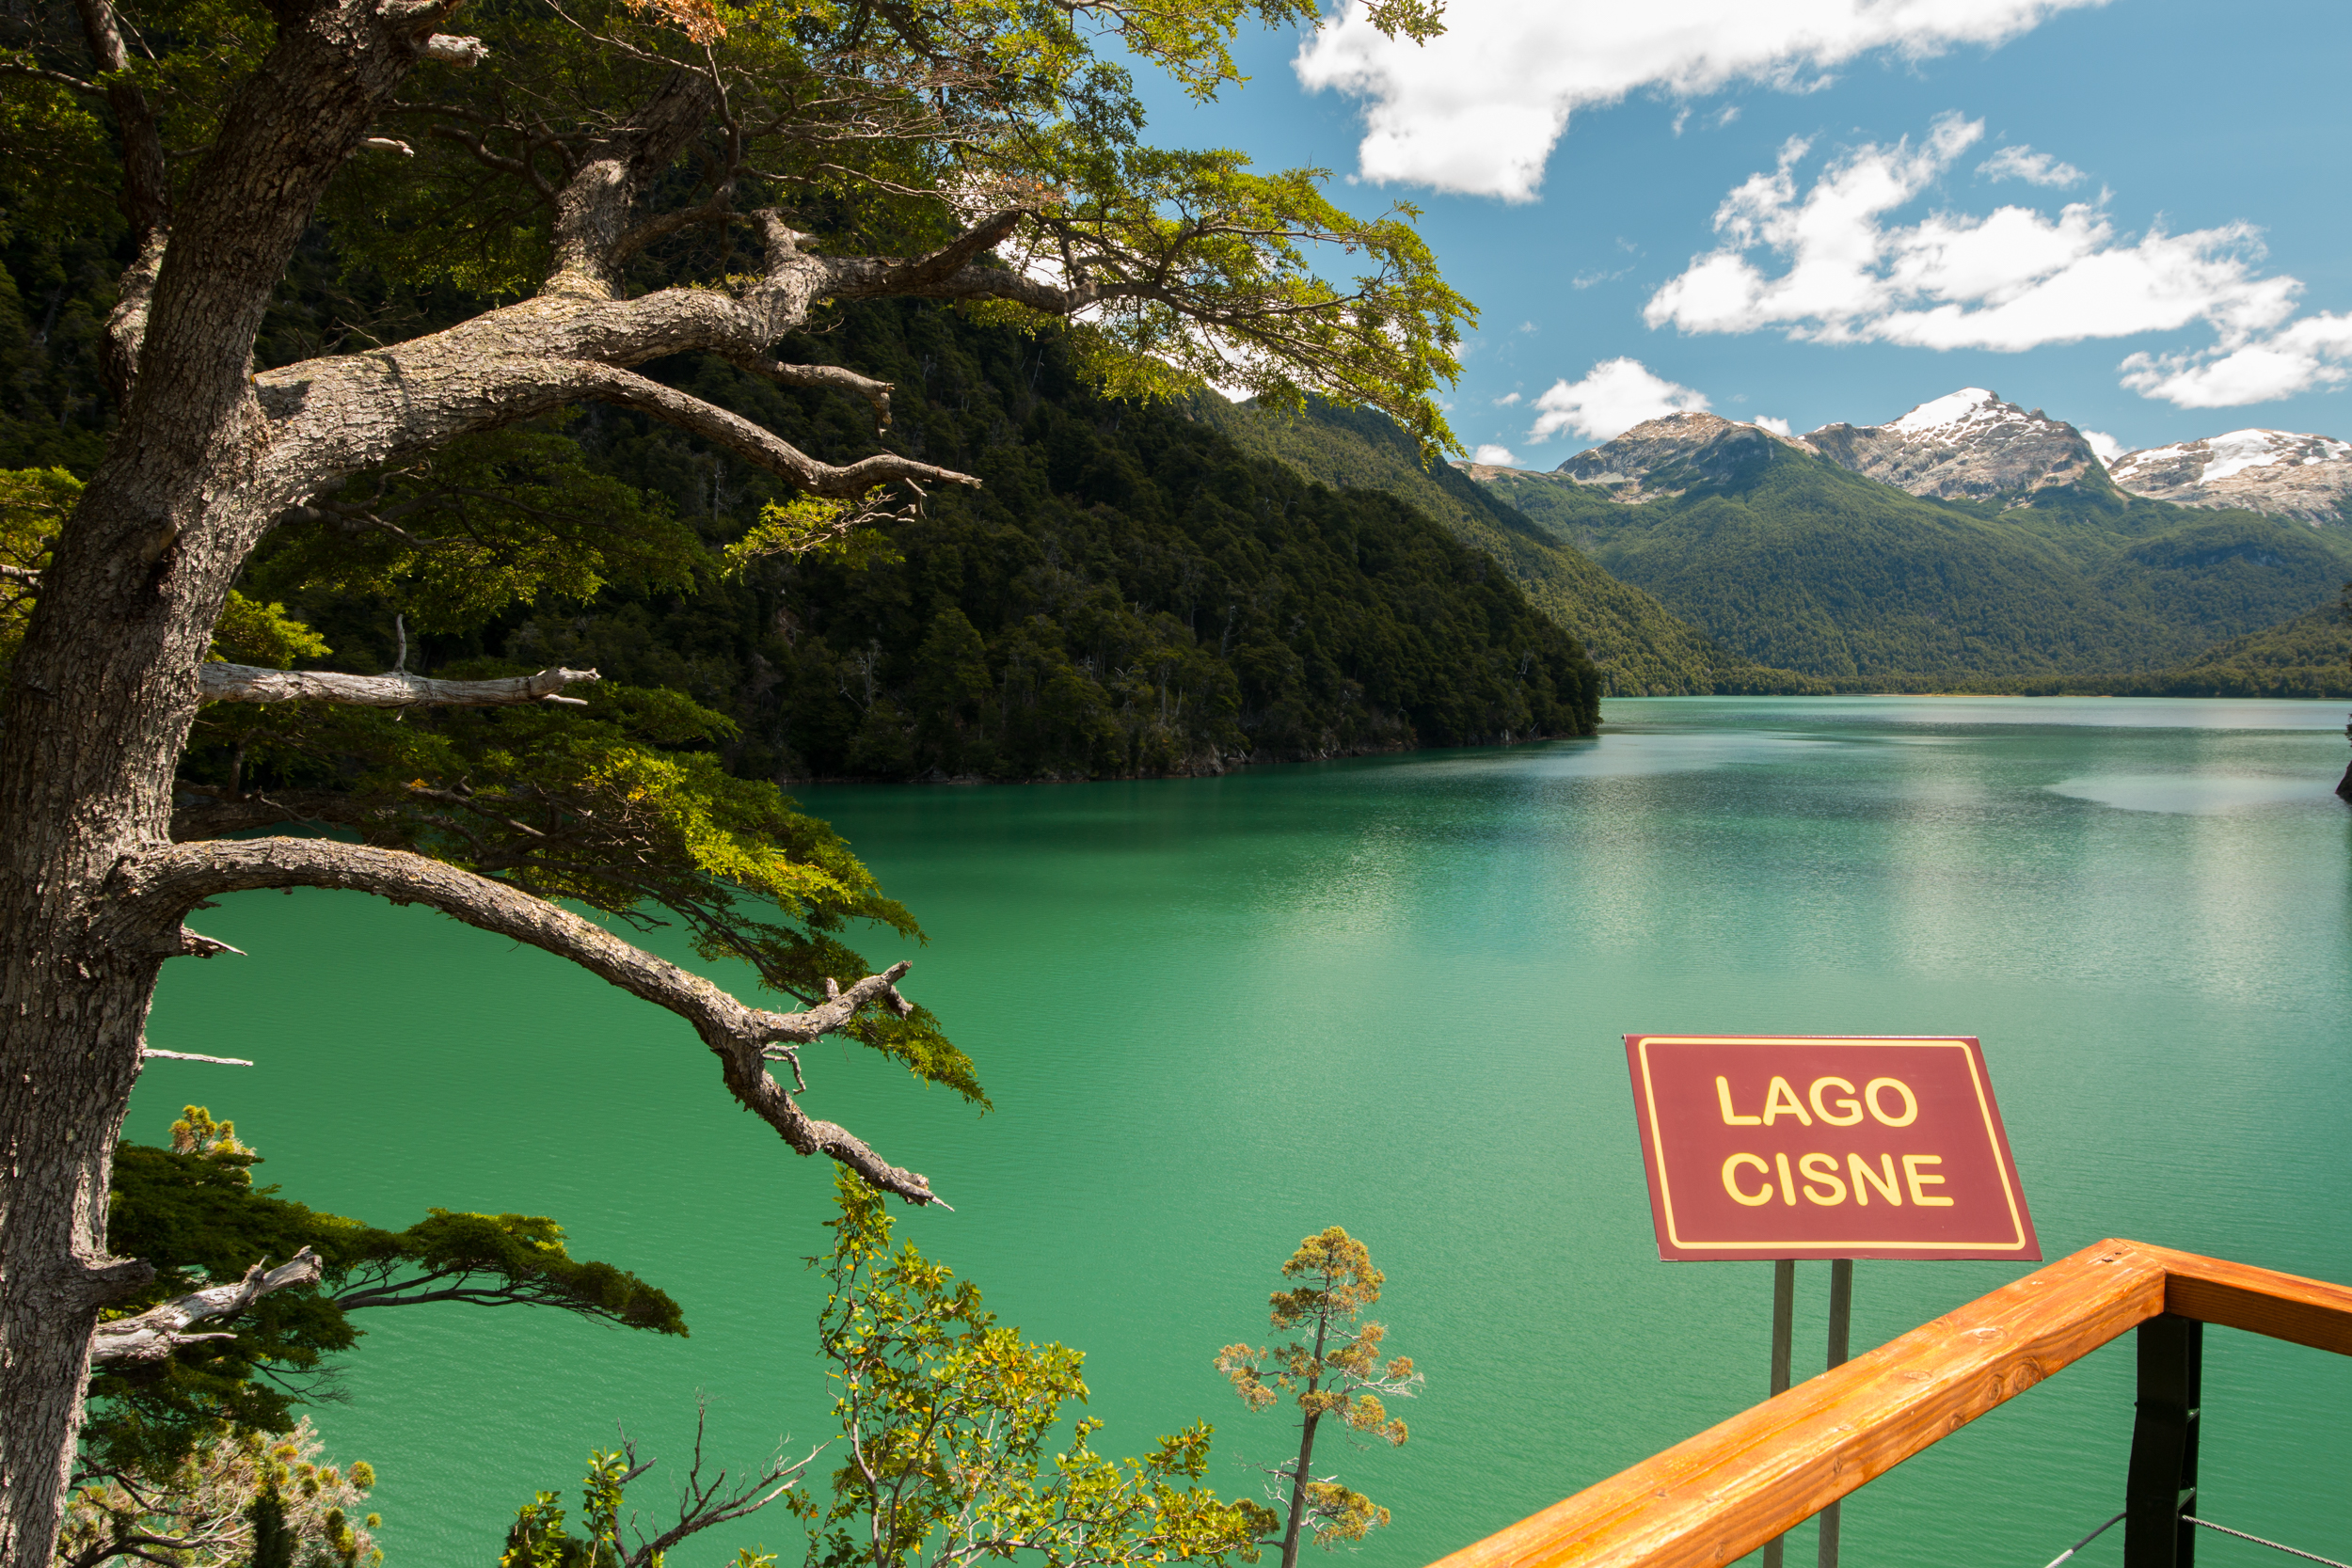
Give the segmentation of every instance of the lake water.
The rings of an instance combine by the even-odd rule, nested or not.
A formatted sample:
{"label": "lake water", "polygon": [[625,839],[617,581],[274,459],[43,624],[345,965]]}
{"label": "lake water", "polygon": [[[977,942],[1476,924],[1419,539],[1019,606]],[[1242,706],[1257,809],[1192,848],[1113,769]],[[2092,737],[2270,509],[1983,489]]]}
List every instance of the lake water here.
{"label": "lake water", "polygon": [[[1764,1264],[1663,1264],[1655,1258],[1620,1037],[1629,1031],[1979,1035],[2048,1258],[2116,1234],[2333,1279],[2352,1279],[2352,814],[2329,792],[2346,759],[2340,706],[2301,703],[1840,698],[1614,700],[1599,739],[1249,771],[1223,779],[1019,788],[810,788],[803,802],[836,824],[931,935],[906,984],[976,1056],[997,1109],[985,1117],[837,1046],[808,1052],[809,1105],[929,1175],[958,1212],[908,1215],[902,1231],[980,1284],[1003,1320],[1085,1350],[1103,1452],[1135,1452],[1194,1418],[1217,1424],[1216,1485],[1241,1491],[1287,1441],[1276,1417],[1248,1415],[1209,1365],[1219,1345],[1265,1338],[1264,1297],[1301,1234],[1335,1223],[1368,1241],[1390,1283],[1378,1315],[1429,1377],[1404,1449],[1318,1454],[1396,1516],[1359,1554],[1366,1568],[1413,1568],[1698,1431],[1764,1396],[1771,1272]],[[558,961],[419,911],[309,891],[233,897],[197,924],[252,957],[171,966],[150,1035],[157,1047],[258,1058],[257,1069],[151,1065],[127,1132],[153,1142],[183,1101],[233,1116],[288,1196],[397,1227],[432,1206],[555,1214],[576,1246],[661,1283],[684,1304],[692,1338],[657,1339],[541,1312],[437,1307],[372,1314],[338,1404],[318,1414],[333,1452],[375,1463],[391,1562],[491,1562],[511,1513],[536,1486],[565,1489],[617,1420],[663,1462],[638,1494],[658,1508],[707,1394],[713,1453],[740,1464],[824,1435],[828,1397],[812,1349],[830,1178],[732,1105],[689,1029]],[[1873,1484],[1846,1506],[1848,1562],[2038,1567],[2120,1506],[2132,1409],[2131,1348],[2119,1342]],[[2202,1508],[2211,1518],[2336,1558],[2352,1557],[2352,1362],[2219,1329],[2207,1338]],[[1859,1264],[1857,1353],[2024,1272],[1994,1262]],[[1801,1265],[1798,1376],[1819,1371],[1828,1265]],[[798,1557],[781,1510],[675,1559],[715,1564],[754,1540]],[[2208,1535],[2201,1560],[2254,1563],[2267,1553]],[[2078,1560],[2120,1562],[2120,1528]]]}

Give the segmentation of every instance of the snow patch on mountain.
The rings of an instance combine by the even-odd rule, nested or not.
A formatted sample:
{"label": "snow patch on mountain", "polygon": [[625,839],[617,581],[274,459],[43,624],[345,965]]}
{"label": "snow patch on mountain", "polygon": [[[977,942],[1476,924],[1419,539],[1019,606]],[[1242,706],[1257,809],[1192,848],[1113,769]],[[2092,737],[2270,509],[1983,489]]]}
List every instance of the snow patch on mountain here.
{"label": "snow patch on mountain", "polygon": [[2202,439],[2130,451],[2108,462],[2114,483],[2129,492],[2179,504],[2205,507],[2242,507],[2297,519],[2316,526],[2344,522],[2346,499],[2352,499],[2352,443],[2315,435],[2248,428]]}

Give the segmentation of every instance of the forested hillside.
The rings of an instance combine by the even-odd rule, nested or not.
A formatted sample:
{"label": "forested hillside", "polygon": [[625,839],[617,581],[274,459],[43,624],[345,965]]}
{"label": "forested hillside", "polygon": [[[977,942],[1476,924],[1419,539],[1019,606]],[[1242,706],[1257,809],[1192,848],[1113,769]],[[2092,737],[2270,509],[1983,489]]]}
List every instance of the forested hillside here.
{"label": "forested hillside", "polygon": [[[595,404],[577,417],[502,432],[437,459],[434,473],[373,479],[281,528],[255,558],[246,587],[323,632],[335,668],[389,667],[404,613],[410,670],[596,667],[612,683],[682,690],[732,724],[718,743],[732,771],[749,777],[1065,779],[1214,770],[1234,764],[1591,733],[1598,678],[1581,650],[1487,559],[1386,494],[1333,491],[1242,450],[1180,407],[1107,404],[1084,388],[1051,340],[981,326],[944,308],[909,303],[847,311],[827,333],[787,345],[788,357],[844,363],[898,383],[886,447],[980,475],[977,493],[944,487],[851,559],[755,560],[739,577],[722,571],[722,556],[784,492],[765,476],[665,426]],[[0,302],[8,466],[87,469],[109,419],[91,359],[91,261],[20,236],[5,253],[15,293]],[[819,457],[847,462],[874,448],[873,415],[864,402],[758,381],[712,357],[657,364],[654,374],[755,420]],[[343,339],[359,347],[369,319],[432,317],[435,301],[369,293],[315,244],[264,333],[264,357],[291,359]],[[598,571],[544,575],[526,609],[472,614],[467,581],[530,578],[552,536],[604,538]],[[356,552],[363,565],[322,572],[322,561]],[[428,490],[440,497],[422,514],[399,511]]]}
{"label": "forested hillside", "polygon": [[2134,674],[2051,677],[2010,683],[2008,689],[2026,695],[2071,693],[2166,696],[2316,698],[2352,698],[2352,624],[2342,606],[2332,603],[2315,608],[2277,626],[2217,644],[2169,669]]}
{"label": "forested hillside", "polygon": [[2059,677],[2165,671],[2217,642],[2288,620],[2332,594],[2352,567],[2344,539],[2257,514],[2188,509],[2123,495],[2104,480],[2036,492],[2030,503],[1939,501],[1912,496],[1781,443],[1757,441],[1736,469],[1648,474],[1645,491],[1681,490],[1634,506],[1613,502],[1604,489],[1545,474],[1479,469],[1498,496],[1741,655],[1859,689],[1954,689]]}
{"label": "forested hillside", "polygon": [[1305,477],[1343,489],[1386,491],[1438,521],[1462,541],[1498,560],[1541,610],[1577,636],[1601,672],[1605,692],[1616,695],[1780,693],[1827,689],[1820,680],[1758,665],[1731,652],[1670,611],[1646,591],[1611,576],[1591,559],[1449,465],[1425,469],[1409,436],[1380,414],[1315,403],[1295,419],[1204,393],[1196,400],[1197,413],[1254,454],[1278,460]]}

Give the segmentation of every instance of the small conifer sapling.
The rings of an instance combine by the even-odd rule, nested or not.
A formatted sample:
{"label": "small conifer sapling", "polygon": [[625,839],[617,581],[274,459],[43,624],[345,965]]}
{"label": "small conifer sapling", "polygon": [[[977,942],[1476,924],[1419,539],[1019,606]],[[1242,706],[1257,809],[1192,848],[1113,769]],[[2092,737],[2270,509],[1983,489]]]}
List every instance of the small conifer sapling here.
{"label": "small conifer sapling", "polygon": [[1251,1410],[1266,1409],[1290,1391],[1302,1414],[1300,1444],[1295,1460],[1268,1469],[1271,1498],[1286,1509],[1279,1568],[1295,1568],[1303,1532],[1327,1548],[1356,1541],[1390,1522],[1390,1510],[1339,1482],[1336,1475],[1314,1476],[1311,1461],[1323,1418],[1332,1416],[1351,1430],[1396,1447],[1407,1440],[1406,1423],[1389,1416],[1382,1400],[1413,1397],[1423,1380],[1408,1356],[1380,1357],[1386,1328],[1359,1315],[1378,1300],[1385,1276],[1374,1264],[1366,1245],[1337,1226],[1305,1238],[1281,1273],[1297,1285],[1271,1295],[1271,1325],[1278,1331],[1295,1331],[1300,1338],[1267,1350],[1238,1343],[1223,1347],[1215,1362]]}

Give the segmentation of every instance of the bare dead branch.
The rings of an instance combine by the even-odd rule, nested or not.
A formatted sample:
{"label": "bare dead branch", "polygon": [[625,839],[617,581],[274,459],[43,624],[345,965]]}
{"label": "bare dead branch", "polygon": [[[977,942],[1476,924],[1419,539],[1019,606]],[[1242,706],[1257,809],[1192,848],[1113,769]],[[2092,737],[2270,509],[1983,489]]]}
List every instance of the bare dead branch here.
{"label": "bare dead branch", "polygon": [[253,1060],[197,1053],[174,1052],[148,1047],[141,1049],[142,1059],[164,1059],[190,1061],[219,1065],[254,1066]]}
{"label": "bare dead branch", "polygon": [[878,430],[887,430],[891,423],[890,396],[895,384],[868,377],[841,367],[822,365],[792,365],[764,356],[734,357],[729,361],[749,373],[787,386],[834,390],[865,397],[874,410]]}
{"label": "bare dead branch", "polygon": [[234,1317],[261,1296],[290,1287],[318,1282],[324,1270],[317,1256],[307,1246],[286,1263],[265,1273],[258,1261],[236,1284],[212,1287],[177,1297],[135,1317],[100,1323],[91,1338],[91,1363],[146,1362],[165,1359],[182,1345],[234,1338],[230,1332],[190,1334],[184,1331],[198,1321]]}
{"label": "bare dead branch", "polygon": [[827,465],[805,454],[761,427],[728,411],[633,372],[603,365],[580,365],[577,371],[585,395],[652,415],[735,451],[817,496],[853,500],[878,485],[900,480],[980,487],[979,479],[891,453],[878,453],[846,466]]}
{"label": "bare dead branch", "polygon": [[65,72],[23,62],[0,62],[0,75],[15,76],[47,83],[87,95],[104,97],[106,89],[99,85],[87,81]]}
{"label": "bare dead branch", "polygon": [[0,579],[24,582],[27,584],[38,585],[41,575],[38,570],[0,562]]}
{"label": "bare dead branch", "polygon": [[[653,1568],[680,1542],[703,1530],[755,1513],[790,1488],[827,1445],[818,1444],[801,1459],[787,1463],[780,1453],[758,1475],[730,1490],[723,1468],[707,1482],[703,1478],[707,1402],[698,1400],[697,1428],[689,1470],[681,1486],[676,1523],[649,1541],[631,1523],[640,1544],[627,1558],[626,1568]],[[631,1479],[650,1469],[656,1461],[638,1462],[634,1445],[623,1431],[622,1439]]]}
{"label": "bare dead branch", "polygon": [[895,984],[911,967],[904,960],[802,1012],[782,1014],[748,1006],[707,980],[620,940],[602,926],[509,886],[421,855],[324,839],[260,838],[172,845],[125,859],[119,869],[118,916],[130,924],[174,921],[198,902],[216,894],[269,887],[308,886],[348,889],[430,906],[460,921],[564,958],[625,990],[685,1018],[720,1060],[724,1085],[739,1102],[769,1123],[799,1154],[824,1154],[914,1204],[939,1203],[925,1176],[890,1164],[845,1128],[808,1117],[768,1073],[763,1048],[779,1041],[805,1044],[847,1027],[867,1006],[883,1005],[904,1018],[914,1010]]}
{"label": "bare dead branch", "polygon": [[443,681],[400,673],[371,676],[327,672],[285,671],[209,660],[199,666],[199,700],[260,703],[311,701],[376,707],[441,706],[510,706],[534,703],[586,705],[584,700],[559,695],[570,685],[600,680],[598,672],[551,668],[528,676],[475,681]]}

